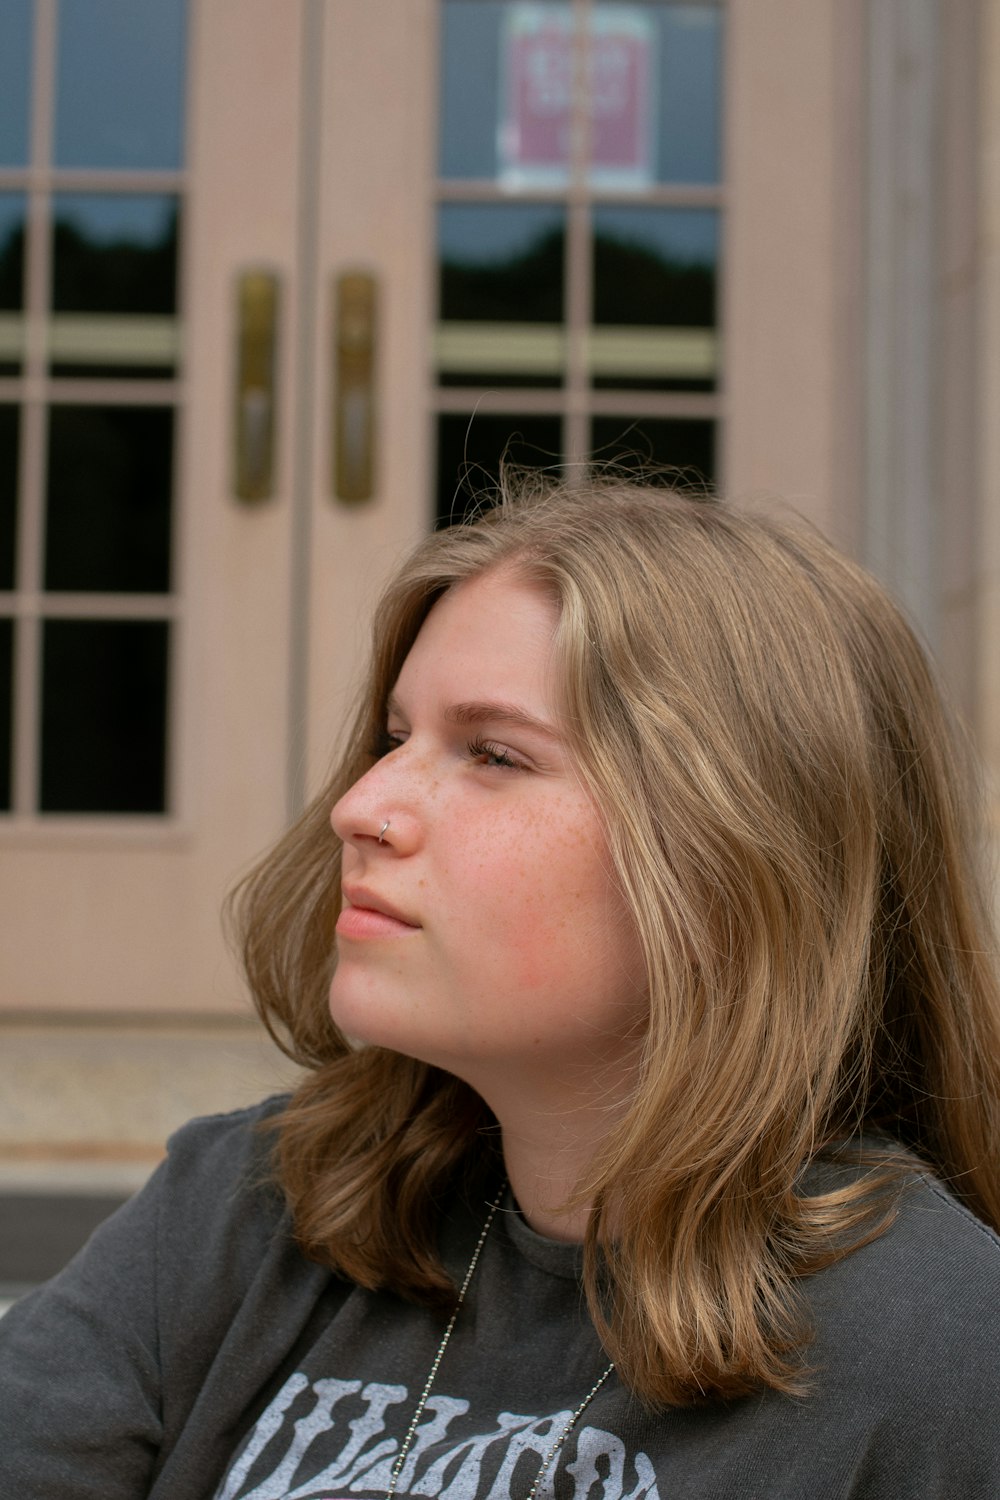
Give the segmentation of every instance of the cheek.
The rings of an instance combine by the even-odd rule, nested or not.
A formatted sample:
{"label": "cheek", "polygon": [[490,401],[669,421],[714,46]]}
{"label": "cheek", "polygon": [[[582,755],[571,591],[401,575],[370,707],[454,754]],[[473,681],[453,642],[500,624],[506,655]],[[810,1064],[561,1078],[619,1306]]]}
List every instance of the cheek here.
{"label": "cheek", "polygon": [[480,827],[475,837],[456,837],[452,842],[444,877],[449,893],[449,904],[457,915],[454,929],[464,954],[473,967],[505,966],[511,986],[537,988],[544,980],[546,962],[565,917],[564,896],[552,879],[552,846],[538,827],[497,820]]}
{"label": "cheek", "polygon": [[538,993],[551,989],[553,980],[559,976],[561,954],[557,935],[550,924],[542,918],[527,917],[512,936],[508,949],[511,983],[519,994]]}
{"label": "cheek", "polygon": [[585,836],[567,836],[568,821],[550,819],[533,826],[527,834],[522,824],[513,832],[497,828],[486,847],[468,848],[452,874],[468,915],[471,955],[481,966],[493,961],[506,975],[512,992],[572,996],[584,992],[610,973],[620,975],[624,964],[632,974],[631,951],[636,948],[599,851]]}

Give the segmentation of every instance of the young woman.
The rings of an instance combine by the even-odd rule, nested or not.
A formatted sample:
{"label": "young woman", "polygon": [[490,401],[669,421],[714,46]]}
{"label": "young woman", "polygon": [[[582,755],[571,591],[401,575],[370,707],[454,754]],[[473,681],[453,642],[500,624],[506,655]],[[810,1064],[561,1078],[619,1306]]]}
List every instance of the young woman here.
{"label": "young woman", "polygon": [[1000,1495],[1000,1004],[963,760],[919,645],[880,587],[808,529],[665,491],[611,484],[572,488],[537,485],[460,528],[430,537],[401,569],[377,611],[372,672],[333,781],[245,885],[237,902],[249,980],[264,1021],[307,1071],[294,1097],[187,1127],[150,1185],[101,1231],[71,1267],[0,1322],[0,1490],[27,1497],[283,1500],[410,1495],[456,1500],[919,1499]]}

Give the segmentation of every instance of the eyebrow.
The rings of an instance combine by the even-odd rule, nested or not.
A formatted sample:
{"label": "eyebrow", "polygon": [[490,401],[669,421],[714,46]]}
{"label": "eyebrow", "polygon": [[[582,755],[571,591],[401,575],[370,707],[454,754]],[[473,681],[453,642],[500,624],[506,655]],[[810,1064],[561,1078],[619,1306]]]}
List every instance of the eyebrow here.
{"label": "eyebrow", "polygon": [[[445,721],[464,727],[473,727],[492,724],[524,729],[538,733],[554,741],[558,741],[560,737],[554,726],[536,717],[514,703],[499,701],[470,701],[449,705],[444,711]],[[401,712],[397,701],[391,695],[386,705],[389,712]]]}

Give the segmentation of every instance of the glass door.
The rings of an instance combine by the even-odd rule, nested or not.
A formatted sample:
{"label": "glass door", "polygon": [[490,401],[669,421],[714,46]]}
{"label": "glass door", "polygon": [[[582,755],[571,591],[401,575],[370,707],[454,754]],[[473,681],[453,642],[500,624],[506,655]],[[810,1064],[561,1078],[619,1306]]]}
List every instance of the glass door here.
{"label": "glass door", "polygon": [[[220,897],[236,873],[285,823],[292,573],[290,558],[292,445],[286,429],[296,398],[290,307],[299,251],[302,6],[172,0],[10,0],[0,15],[0,888],[6,924],[2,1007],[8,1014],[142,1017],[234,1012],[240,991],[218,929]],[[253,500],[239,498],[240,291],[254,275],[267,277],[280,302],[270,389],[276,458],[266,485]]]}
{"label": "glass door", "polygon": [[180,232],[184,183],[185,5],[179,0],[151,6],[55,6],[16,0],[4,9],[0,50],[12,75],[0,131],[0,371],[1,496],[0,580],[3,596],[0,807],[16,821],[51,815],[164,815],[175,801],[167,744],[171,664],[175,655],[178,590],[174,469],[182,372],[178,300]]}
{"label": "glass door", "polygon": [[515,462],[673,468],[697,484],[714,480],[722,371],[718,292],[723,198],[721,150],[723,11],[719,4],[555,0],[442,0],[441,15],[440,131],[436,195],[437,314],[434,353],[437,441],[436,514],[439,524],[463,510],[468,489],[495,472],[502,453]]}
{"label": "glass door", "polygon": [[265,0],[11,1],[0,20],[0,662],[0,814],[5,908],[18,935],[3,1004],[16,1011],[177,1012],[230,1007],[238,989],[218,934],[218,901],[236,870],[275,835],[323,774],[351,695],[371,611],[385,572],[417,535],[461,512],[467,490],[500,461],[654,463],[713,478],[721,386],[718,280],[722,215],[720,93],[723,11],[715,3],[586,3],[574,0],[301,0],[277,10]]}
{"label": "glass door", "polygon": [[[669,466],[697,485],[715,478],[722,385],[719,303],[723,9],[715,3],[593,3],[589,0],[413,0],[404,8],[385,0],[332,0],[313,23],[324,30],[315,88],[323,102],[319,171],[327,189],[319,197],[316,231],[319,292],[314,324],[322,330],[315,377],[317,446],[308,545],[308,778],[314,781],[330,757],[378,585],[401,549],[430,526],[449,523],[496,473],[501,460],[559,466],[589,460],[624,467]],[[328,449],[338,433],[338,286],[351,273],[370,276],[377,315],[373,487],[367,499],[339,499]]]}

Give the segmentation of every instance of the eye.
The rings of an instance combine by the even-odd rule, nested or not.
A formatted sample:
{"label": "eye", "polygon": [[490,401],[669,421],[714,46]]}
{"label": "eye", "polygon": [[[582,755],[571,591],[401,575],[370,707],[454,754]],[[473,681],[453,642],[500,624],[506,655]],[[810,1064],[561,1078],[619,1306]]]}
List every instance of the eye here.
{"label": "eye", "polygon": [[513,757],[508,750],[501,746],[481,739],[476,739],[469,742],[467,748],[470,756],[485,766],[514,770],[524,769],[524,763]]}
{"label": "eye", "polygon": [[373,760],[379,760],[398,748],[404,741],[406,737],[402,732],[382,728],[376,734],[369,747],[369,754]]}

